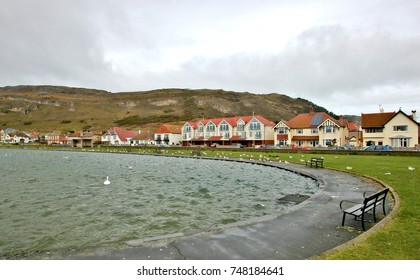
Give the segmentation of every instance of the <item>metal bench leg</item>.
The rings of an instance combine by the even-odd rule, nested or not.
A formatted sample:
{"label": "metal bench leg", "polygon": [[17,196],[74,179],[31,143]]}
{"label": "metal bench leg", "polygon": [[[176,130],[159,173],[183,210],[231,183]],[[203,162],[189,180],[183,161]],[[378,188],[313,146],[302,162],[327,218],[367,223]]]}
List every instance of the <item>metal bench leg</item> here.
{"label": "metal bench leg", "polygon": [[342,224],[343,227],[345,222],[346,213],[343,213]]}
{"label": "metal bench leg", "polygon": [[365,212],[363,212],[362,215],[361,220],[362,218],[361,223],[362,221],[362,228],[364,232],[365,230],[365,223],[364,225],[365,218],[364,220],[365,216],[364,218]]}
{"label": "metal bench leg", "polygon": [[374,222],[376,223],[377,222],[376,217],[376,205],[373,209],[373,214]]}

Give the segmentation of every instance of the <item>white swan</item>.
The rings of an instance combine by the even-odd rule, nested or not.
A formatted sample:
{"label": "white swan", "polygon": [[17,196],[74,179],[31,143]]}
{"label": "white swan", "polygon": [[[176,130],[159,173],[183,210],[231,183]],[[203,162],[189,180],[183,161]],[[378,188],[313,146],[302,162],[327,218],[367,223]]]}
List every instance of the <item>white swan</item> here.
{"label": "white swan", "polygon": [[108,185],[112,182],[109,181],[109,177],[108,175],[105,181],[104,180],[104,185]]}

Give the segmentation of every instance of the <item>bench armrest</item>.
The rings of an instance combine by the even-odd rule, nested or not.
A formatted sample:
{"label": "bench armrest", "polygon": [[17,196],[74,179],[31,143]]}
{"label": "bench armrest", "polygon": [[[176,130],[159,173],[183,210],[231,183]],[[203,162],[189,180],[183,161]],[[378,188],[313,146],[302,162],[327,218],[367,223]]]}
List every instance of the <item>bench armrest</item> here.
{"label": "bench armrest", "polygon": [[346,205],[350,204],[355,205],[360,204],[360,202],[356,202],[347,200],[343,200],[339,203],[341,204],[339,205],[341,210],[345,210],[343,209],[349,208],[347,207],[344,208],[344,204],[348,204]]}
{"label": "bench armrest", "polygon": [[366,198],[368,196],[375,194],[375,192],[373,191],[366,191],[363,193],[363,197]]}

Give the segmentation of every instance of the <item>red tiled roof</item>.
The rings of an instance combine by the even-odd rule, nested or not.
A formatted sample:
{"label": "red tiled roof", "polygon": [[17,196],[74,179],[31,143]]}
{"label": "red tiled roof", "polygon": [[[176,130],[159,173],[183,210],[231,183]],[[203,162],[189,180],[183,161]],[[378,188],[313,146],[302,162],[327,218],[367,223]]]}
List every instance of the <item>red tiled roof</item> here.
{"label": "red tiled roof", "polygon": [[223,121],[225,121],[233,127],[237,127],[237,122],[241,120],[246,124],[253,120],[254,118],[261,122],[263,124],[267,126],[275,126],[275,123],[259,115],[254,115],[256,116],[245,116],[233,117],[217,118],[209,119],[199,120],[195,122],[187,122],[188,124],[194,128],[197,128],[200,121],[204,125],[208,124],[210,122],[215,123],[213,124],[218,125]]}
{"label": "red tiled roof", "polygon": [[293,141],[298,140],[319,140],[319,136],[293,136],[292,139]]}
{"label": "red tiled roof", "polygon": [[116,133],[122,142],[123,141],[127,141],[127,138],[132,138],[138,134],[138,131],[125,130],[121,128],[117,127],[115,127],[110,130],[111,134],[112,132],[112,131]]}
{"label": "red tiled roof", "polygon": [[351,132],[355,132],[359,131],[359,128],[355,123],[351,122],[350,122],[348,123],[349,127],[349,131]]}
{"label": "red tiled roof", "polygon": [[398,113],[394,112],[384,112],[382,113],[378,113],[362,114],[361,120],[362,122],[362,127],[382,127]]}
{"label": "red tiled roof", "polygon": [[220,136],[212,136],[207,139],[210,141],[217,141],[222,139],[224,137]]}
{"label": "red tiled roof", "polygon": [[205,141],[205,138],[202,136],[201,136],[197,138],[193,138],[192,141]]}
{"label": "red tiled roof", "polygon": [[277,140],[288,140],[288,134],[277,134]]}
{"label": "red tiled roof", "polygon": [[[288,121],[287,124],[290,128],[305,128],[316,127],[327,119],[329,119],[337,123],[337,120],[332,117],[326,113],[324,112],[310,112],[312,113],[308,113],[300,114],[293,118]],[[314,118],[318,118],[318,122],[313,122]]]}
{"label": "red tiled roof", "polygon": [[247,139],[248,138],[244,138],[239,136],[232,136],[230,139],[230,141],[243,141]]}
{"label": "red tiled roof", "polygon": [[169,124],[163,124],[156,130],[155,134],[181,134],[182,126]]}

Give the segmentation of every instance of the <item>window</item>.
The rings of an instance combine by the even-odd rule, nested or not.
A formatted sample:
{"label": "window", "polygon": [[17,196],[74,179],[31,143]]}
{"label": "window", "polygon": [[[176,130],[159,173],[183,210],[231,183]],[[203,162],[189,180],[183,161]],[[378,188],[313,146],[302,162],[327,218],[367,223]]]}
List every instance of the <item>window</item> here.
{"label": "window", "polygon": [[312,128],[311,130],[311,134],[318,134],[318,129],[316,128]]}
{"label": "window", "polygon": [[249,126],[249,130],[259,130],[261,129],[261,125],[259,121],[254,120],[252,121],[251,121]]}
{"label": "window", "polygon": [[323,142],[323,146],[332,146],[333,144],[333,140],[331,139],[324,139]]}
{"label": "window", "polygon": [[303,134],[303,129],[297,129],[297,134]]}
{"label": "window", "polygon": [[323,132],[326,133],[334,133],[335,131],[335,127],[331,126],[324,126],[323,128]]}
{"label": "window", "polygon": [[407,138],[395,138],[397,139],[392,139],[392,144],[391,142],[392,147],[409,147],[409,139]]}
{"label": "window", "polygon": [[230,133],[229,132],[225,132],[224,137],[225,139],[229,139],[230,137]]}
{"label": "window", "polygon": [[219,130],[222,131],[229,131],[229,125],[225,123],[221,124],[220,125]]}
{"label": "window", "polygon": [[316,147],[318,145],[318,141],[314,140],[312,141],[310,141],[310,145],[313,147]]}
{"label": "window", "polygon": [[209,132],[214,132],[215,131],[215,127],[214,124],[208,124],[206,128],[206,131]]}
{"label": "window", "polygon": [[245,127],[244,123],[240,122],[242,123],[237,123],[237,131],[244,131],[244,127]]}
{"label": "window", "polygon": [[257,131],[255,134],[255,139],[262,139],[261,131]]}
{"label": "window", "polygon": [[183,133],[190,133],[191,131],[191,127],[189,126],[185,126],[183,129]]}
{"label": "window", "polygon": [[383,128],[367,128],[365,129],[366,133],[381,133],[383,132]]}
{"label": "window", "polygon": [[284,127],[280,127],[278,130],[278,134],[288,134],[288,129]]}
{"label": "window", "polygon": [[282,146],[286,146],[287,144],[287,140],[279,140],[279,145]]}
{"label": "window", "polygon": [[203,132],[204,128],[203,129],[203,125],[201,122],[198,126],[197,132],[198,131],[199,132]]}
{"label": "window", "polygon": [[393,131],[408,131],[408,126],[406,125],[401,125],[397,126],[393,126]]}

